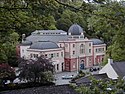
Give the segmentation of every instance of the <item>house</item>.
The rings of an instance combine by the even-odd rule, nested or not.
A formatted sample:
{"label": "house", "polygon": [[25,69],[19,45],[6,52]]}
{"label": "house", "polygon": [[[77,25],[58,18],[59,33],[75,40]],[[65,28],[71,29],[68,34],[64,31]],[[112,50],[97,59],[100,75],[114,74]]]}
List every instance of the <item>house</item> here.
{"label": "house", "polygon": [[22,39],[22,43],[17,47],[20,51],[20,56],[21,58],[30,59],[34,59],[42,54],[43,56],[44,54],[47,58],[51,58],[55,67],[56,72],[67,71],[73,71],[80,70],[86,68],[92,67],[93,65],[97,65],[101,63],[102,62],[105,55],[106,45],[104,42],[99,39],[93,38],[94,39],[89,39],[86,37],[85,37],[83,28],[81,27],[77,24],[74,24],[69,28],[68,33],[62,30],[37,30],[31,33],[31,35],[27,37],[23,34]]}
{"label": "house", "polygon": [[121,62],[113,62],[113,59],[108,59],[108,63],[99,71],[99,74],[106,73],[109,78],[113,79],[117,79],[118,77],[123,78],[125,77],[125,61]]}
{"label": "house", "polygon": [[80,85],[90,85],[91,83],[91,78],[93,78],[97,80],[107,80],[108,78],[107,74],[105,73],[103,74],[94,74],[90,76],[83,77],[75,80],[74,82],[73,80],[73,84],[75,81],[75,84],[79,86]]}

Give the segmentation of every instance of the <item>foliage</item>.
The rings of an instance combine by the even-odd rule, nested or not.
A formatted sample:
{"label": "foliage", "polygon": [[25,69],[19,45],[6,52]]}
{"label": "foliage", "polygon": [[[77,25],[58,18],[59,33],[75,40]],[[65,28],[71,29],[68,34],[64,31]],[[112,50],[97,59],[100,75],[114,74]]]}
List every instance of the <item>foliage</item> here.
{"label": "foliage", "polygon": [[[16,47],[16,46],[18,43],[19,36],[18,33],[14,32],[9,32],[7,33],[1,33],[1,37],[0,35],[1,40],[0,43],[1,47],[0,54],[0,59],[1,63],[8,63],[13,66],[17,65],[16,62],[16,58],[17,60],[16,55],[16,49],[15,51]],[[6,34],[6,36],[2,35],[5,34]]]}
{"label": "foliage", "polygon": [[78,79],[85,76],[86,75],[81,69],[78,74],[77,73],[77,77],[76,75],[72,80],[72,82],[73,82]]}
{"label": "foliage", "polygon": [[123,94],[123,93],[125,90],[125,84],[124,80],[120,79],[116,80],[106,80],[108,81],[102,80],[97,80],[93,78],[90,78],[92,82],[91,82],[89,86],[84,85],[78,86],[75,87],[75,90],[81,94]]}
{"label": "foliage", "polygon": [[10,80],[12,83],[13,81],[16,77],[14,70],[14,68],[13,68],[7,64],[2,63],[1,65],[0,63],[0,81],[1,79],[0,83],[2,84],[6,84],[4,83],[8,80]]}
{"label": "foliage", "polygon": [[37,60],[30,60],[20,59],[19,62],[20,60],[19,69],[19,73],[20,71],[19,78],[22,80],[26,80],[28,82],[40,82],[44,83],[53,81],[53,74],[52,74],[54,71],[54,66],[53,66],[51,61],[47,59],[43,56],[39,56]]}
{"label": "foliage", "polygon": [[104,40],[104,41],[108,46],[108,52],[111,52],[112,54],[113,59],[117,61],[121,61],[125,60],[124,55],[125,48],[123,43],[124,43],[124,38],[125,37],[120,35],[124,35],[125,13],[125,11],[124,2],[120,2],[109,0],[85,0],[89,2],[87,3],[83,0],[0,0],[0,39],[1,37],[0,46],[0,61],[3,62],[7,62],[11,65],[15,66],[16,64],[16,56],[15,47],[19,40],[20,42],[19,36],[20,36],[24,33],[28,36],[32,31],[42,29],[46,29],[44,30],[51,29],[60,29],[66,31],[68,31],[68,29],[72,24],[76,23],[80,25],[84,30],[89,38],[94,37]]}

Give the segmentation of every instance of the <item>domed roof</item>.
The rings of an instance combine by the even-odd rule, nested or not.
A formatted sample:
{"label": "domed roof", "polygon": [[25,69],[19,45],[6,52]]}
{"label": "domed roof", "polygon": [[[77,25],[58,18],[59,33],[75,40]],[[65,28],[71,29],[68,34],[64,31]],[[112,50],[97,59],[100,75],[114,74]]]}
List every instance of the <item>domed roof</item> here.
{"label": "domed roof", "polygon": [[71,33],[71,35],[81,35],[82,32],[83,34],[83,28],[77,24],[72,24],[74,25],[71,25],[68,31],[68,33]]}
{"label": "domed roof", "polygon": [[102,40],[98,39],[91,39],[91,40],[93,43],[93,45],[105,44],[104,43]]}
{"label": "domed roof", "polygon": [[57,44],[55,42],[45,41],[38,41],[40,42],[36,42],[32,44],[30,48],[33,49],[42,49],[40,50],[46,49],[50,49],[59,48]]}
{"label": "domed roof", "polygon": [[31,45],[33,43],[30,41],[24,41],[20,44],[26,46],[27,45]]}

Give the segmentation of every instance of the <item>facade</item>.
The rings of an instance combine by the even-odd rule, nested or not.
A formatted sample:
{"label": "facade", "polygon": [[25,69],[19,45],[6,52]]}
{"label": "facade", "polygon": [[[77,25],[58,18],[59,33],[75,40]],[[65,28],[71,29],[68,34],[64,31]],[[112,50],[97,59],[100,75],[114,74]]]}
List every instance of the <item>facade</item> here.
{"label": "facade", "polygon": [[37,30],[31,33],[32,34],[24,39],[24,36],[22,42],[20,45],[20,57],[22,57],[28,59],[32,59],[41,55],[41,54],[46,56],[47,58],[51,58],[55,67],[56,72],[67,71],[76,71],[86,68],[94,66],[92,65],[97,65],[101,63],[102,62],[105,55],[106,45],[99,39],[94,39],[96,38],[90,39],[88,39],[88,38],[84,36],[84,31],[78,24],[74,24],[69,28],[68,33],[64,31],[60,30]]}

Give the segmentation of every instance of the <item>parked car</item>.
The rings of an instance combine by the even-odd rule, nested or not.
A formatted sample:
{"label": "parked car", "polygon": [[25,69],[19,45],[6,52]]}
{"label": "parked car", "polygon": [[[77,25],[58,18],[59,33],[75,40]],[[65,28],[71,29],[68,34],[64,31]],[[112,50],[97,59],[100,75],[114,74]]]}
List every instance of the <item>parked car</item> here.
{"label": "parked car", "polygon": [[72,75],[68,76],[70,75],[68,75],[62,76],[62,79],[71,79],[75,76]]}

